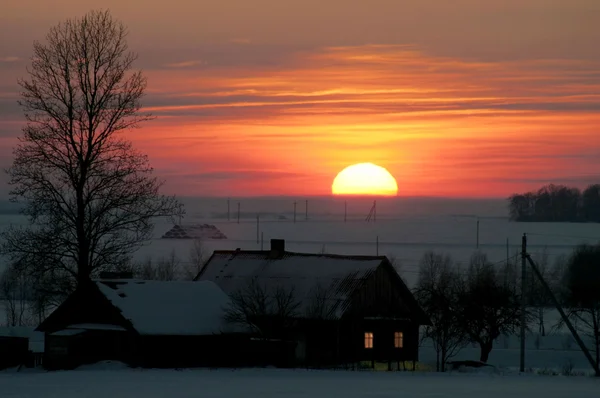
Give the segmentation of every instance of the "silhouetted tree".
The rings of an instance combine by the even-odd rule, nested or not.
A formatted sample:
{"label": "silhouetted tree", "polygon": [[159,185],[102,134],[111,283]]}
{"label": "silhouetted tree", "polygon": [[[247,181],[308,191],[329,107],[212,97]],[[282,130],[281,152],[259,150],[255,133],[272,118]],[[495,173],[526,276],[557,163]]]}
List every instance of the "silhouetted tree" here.
{"label": "silhouetted tree", "polygon": [[202,268],[208,259],[209,254],[201,239],[194,239],[189,255],[189,261],[184,265],[183,270],[183,278],[187,280],[194,280],[198,275],[202,269]]}
{"label": "silhouetted tree", "polygon": [[28,280],[27,275],[11,265],[6,268],[0,275],[0,298],[4,303],[4,312],[7,326],[23,326],[28,324],[32,321],[30,317],[31,313],[30,309],[32,298],[30,284]]}
{"label": "silhouetted tree", "polygon": [[493,343],[500,335],[514,333],[520,325],[520,296],[508,285],[499,276],[493,265],[489,263],[485,254],[479,252],[472,254],[467,274],[461,284],[459,295],[459,300],[461,323],[471,342],[477,343],[480,347],[480,360],[486,363],[493,347]]}
{"label": "silhouetted tree", "polygon": [[160,195],[161,182],[153,176],[147,157],[137,152],[121,134],[151,117],[140,111],[140,102],[146,86],[146,80],[140,71],[131,70],[137,55],[128,50],[125,26],[112,18],[109,12],[92,11],[79,19],[70,19],[50,29],[45,42],[36,42],[28,79],[18,81],[22,89],[20,104],[24,111],[27,123],[15,149],[12,166],[7,170],[10,180],[12,200],[23,203],[23,213],[28,216],[31,225],[26,227],[12,227],[2,234],[1,252],[20,265],[28,267],[37,280],[51,279],[59,282],[55,287],[73,288],[75,284],[88,279],[100,270],[124,266],[129,261],[131,253],[151,236],[154,217],[182,214],[184,208],[173,198]]}
{"label": "silhouetted tree", "polygon": [[159,257],[156,261],[153,258],[149,257],[144,261],[134,266],[133,273],[136,278],[147,280],[172,281],[174,280],[187,279],[186,269],[184,269],[182,261],[177,255],[174,249],[172,249],[168,256]]}
{"label": "silhouetted tree", "polygon": [[[546,336],[545,323],[545,313],[546,309],[551,303],[547,293],[543,285],[537,276],[531,271],[527,273],[529,279],[527,284],[528,288],[526,292],[526,296],[528,300],[528,305],[534,309],[531,315],[537,322],[538,326],[538,333],[542,336]],[[550,275],[549,262],[547,250],[545,247],[540,253],[536,253],[533,258],[542,276],[546,282]]]}
{"label": "silhouetted tree", "polygon": [[444,372],[447,361],[459,352],[468,342],[468,336],[461,322],[459,299],[460,273],[450,257],[432,252],[426,252],[420,261],[418,282],[414,291],[415,296],[421,306],[430,318],[432,325],[425,328],[424,337],[430,339],[436,352],[436,370]]}
{"label": "silhouetted tree", "polygon": [[568,260],[563,280],[563,301],[567,309],[567,315],[578,329],[588,337],[592,342],[596,363],[600,363],[600,245],[581,245],[575,249]]}
{"label": "silhouetted tree", "polygon": [[528,220],[532,217],[533,213],[533,201],[531,192],[526,194],[515,194],[511,195],[508,199],[509,203],[509,215],[511,220],[518,221],[524,221]]}
{"label": "silhouetted tree", "polygon": [[332,291],[329,287],[319,284],[310,290],[309,297],[311,297],[307,303],[303,316],[307,319],[314,320],[327,320],[336,319],[336,315],[335,311],[337,302],[334,291]]}
{"label": "silhouetted tree", "polygon": [[584,191],[582,197],[582,208],[583,218],[587,221],[600,222],[600,184],[594,184],[587,187]]}
{"label": "silhouetted tree", "polygon": [[279,285],[270,287],[262,284],[254,277],[247,285],[230,294],[231,303],[225,310],[225,319],[228,323],[246,326],[260,333],[265,338],[285,338],[286,334],[298,315],[301,303],[296,297],[294,288],[287,288]]}
{"label": "silhouetted tree", "polygon": [[[508,199],[509,215],[511,220],[518,221],[557,222],[572,222],[586,220],[586,213],[583,208],[583,196],[579,189],[567,187],[562,185],[549,184],[540,188],[535,192],[530,192],[523,194],[513,194]],[[597,206],[598,203],[593,203],[592,207]]]}

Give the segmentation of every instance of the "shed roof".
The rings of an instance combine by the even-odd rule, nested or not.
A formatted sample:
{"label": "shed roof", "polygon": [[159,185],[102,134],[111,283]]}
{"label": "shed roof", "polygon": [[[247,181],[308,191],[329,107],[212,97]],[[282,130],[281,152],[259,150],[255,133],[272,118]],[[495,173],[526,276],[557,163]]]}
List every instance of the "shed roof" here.
{"label": "shed roof", "polygon": [[138,333],[146,335],[207,335],[238,331],[234,325],[227,324],[224,320],[224,312],[230,301],[229,297],[213,282],[169,281],[119,280],[108,281],[99,280],[94,282],[103,295],[120,311],[123,317],[129,321]]}
{"label": "shed roof", "polygon": [[[257,280],[267,289],[283,288],[294,292],[295,298],[299,303],[298,314],[309,318],[317,300],[326,305],[327,316],[338,318],[342,316],[350,304],[350,298],[381,265],[389,262],[385,256],[354,256],[323,254],[312,254],[284,252],[275,257],[271,251],[215,251],[196,279],[203,281],[214,281],[228,294],[245,289],[252,280]],[[416,304],[410,292],[398,277],[403,289],[402,294],[410,296],[409,305]]]}

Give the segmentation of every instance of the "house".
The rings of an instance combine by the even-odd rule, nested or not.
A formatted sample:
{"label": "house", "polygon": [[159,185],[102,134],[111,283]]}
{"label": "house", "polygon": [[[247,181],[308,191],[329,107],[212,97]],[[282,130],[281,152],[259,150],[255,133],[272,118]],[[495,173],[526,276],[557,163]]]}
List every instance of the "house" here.
{"label": "house", "polygon": [[0,328],[0,369],[24,365],[28,367],[32,367],[40,365],[43,351],[43,333],[36,332],[34,327],[22,326],[5,326]]}
{"label": "house", "polygon": [[134,366],[153,367],[180,367],[230,365],[243,361],[247,342],[250,338],[243,327],[228,324],[223,321],[224,310],[229,305],[229,297],[213,282],[147,281],[128,279],[99,279],[80,287],[72,294],[36,329],[45,333],[44,366],[51,369],[73,368],[81,364],[107,360],[119,360]]}
{"label": "house", "polygon": [[[212,281],[230,296],[241,316],[229,320],[256,324],[266,337],[296,341],[295,364],[318,365],[348,364],[369,361],[374,365],[376,361],[392,362],[418,361],[419,327],[431,323],[389,260],[384,256],[358,256],[294,253],[285,251],[285,241],[273,239],[268,251],[215,251],[195,279],[201,282]],[[286,314],[287,322],[281,315]]]}
{"label": "house", "polygon": [[2,334],[0,337],[0,370],[12,367],[23,365],[27,360],[29,353],[28,346],[29,342],[27,337],[7,335]]}

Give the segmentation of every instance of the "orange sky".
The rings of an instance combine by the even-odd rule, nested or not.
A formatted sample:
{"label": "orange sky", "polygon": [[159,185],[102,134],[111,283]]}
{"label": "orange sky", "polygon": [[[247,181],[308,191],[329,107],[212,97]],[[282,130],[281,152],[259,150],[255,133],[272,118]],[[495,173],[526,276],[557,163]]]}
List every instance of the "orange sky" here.
{"label": "orange sky", "polygon": [[[600,55],[596,52],[600,18],[600,2],[583,0],[545,1],[532,0],[475,8],[476,1],[457,0],[455,9],[446,8],[447,0],[428,0],[404,10],[414,18],[421,16],[423,24],[407,23],[403,28],[385,14],[401,11],[396,2],[377,0],[387,13],[364,8],[351,0],[343,20],[332,10],[304,1],[306,9],[294,18],[289,9],[274,9],[272,0],[251,1],[256,7],[224,15],[221,2],[204,2],[204,9],[187,1],[168,2],[194,8],[210,24],[196,25],[187,12],[161,9],[134,15],[116,3],[106,5],[131,28],[131,47],[140,53],[139,65],[150,79],[145,104],[158,118],[130,134],[137,147],[149,154],[157,173],[167,181],[166,190],[172,194],[217,196],[270,195],[328,195],[335,174],[351,163],[372,162],[387,168],[398,179],[399,195],[456,196],[503,196],[550,182],[578,185],[600,181]],[[6,33],[6,24],[23,31],[23,45],[0,43],[0,167],[10,164],[10,149],[23,119],[15,103],[18,90],[14,79],[23,76],[32,38],[40,38],[48,27],[64,18],[92,8],[64,0],[48,14],[25,12],[28,1],[9,1],[9,16],[0,17],[0,34]],[[305,37],[292,29],[305,21]],[[164,35],[157,41],[156,30],[160,26]],[[231,6],[244,4],[235,0],[225,1]]]}

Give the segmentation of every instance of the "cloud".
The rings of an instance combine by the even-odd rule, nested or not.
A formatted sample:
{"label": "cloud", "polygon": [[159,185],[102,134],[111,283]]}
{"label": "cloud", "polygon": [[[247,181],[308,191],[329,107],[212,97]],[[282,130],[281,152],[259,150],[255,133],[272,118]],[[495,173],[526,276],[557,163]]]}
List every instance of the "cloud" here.
{"label": "cloud", "polygon": [[179,170],[175,170],[174,172],[187,180],[210,181],[252,180],[280,180],[310,177],[311,176],[301,172],[292,172],[281,170],[257,170],[231,169],[226,171],[199,172],[195,173],[183,173]]}
{"label": "cloud", "polygon": [[3,56],[5,57],[0,57],[0,62],[5,63],[13,63],[17,62],[21,60],[22,59],[16,56]]}
{"label": "cloud", "polygon": [[[408,195],[503,195],[555,177],[580,175],[589,167],[600,167],[600,136],[596,133],[600,120],[600,62],[582,59],[543,59],[481,60],[435,55],[415,46],[397,45],[342,46],[291,50],[276,46],[225,46],[221,52],[209,45],[206,52],[173,52],[147,58],[149,86],[143,105],[159,119],[127,134],[140,150],[149,153],[159,175],[167,177],[172,190],[189,189],[189,193],[218,192],[225,194],[295,193],[328,194],[332,178],[343,165],[370,160],[388,167]],[[0,125],[0,134],[10,131]]]}
{"label": "cloud", "polygon": [[188,61],[185,61],[167,64],[165,66],[169,68],[187,68],[197,66],[206,65],[206,61],[196,60],[192,60]]}
{"label": "cloud", "polygon": [[252,42],[250,39],[246,38],[234,38],[230,40],[231,43],[238,44],[251,44]]}

